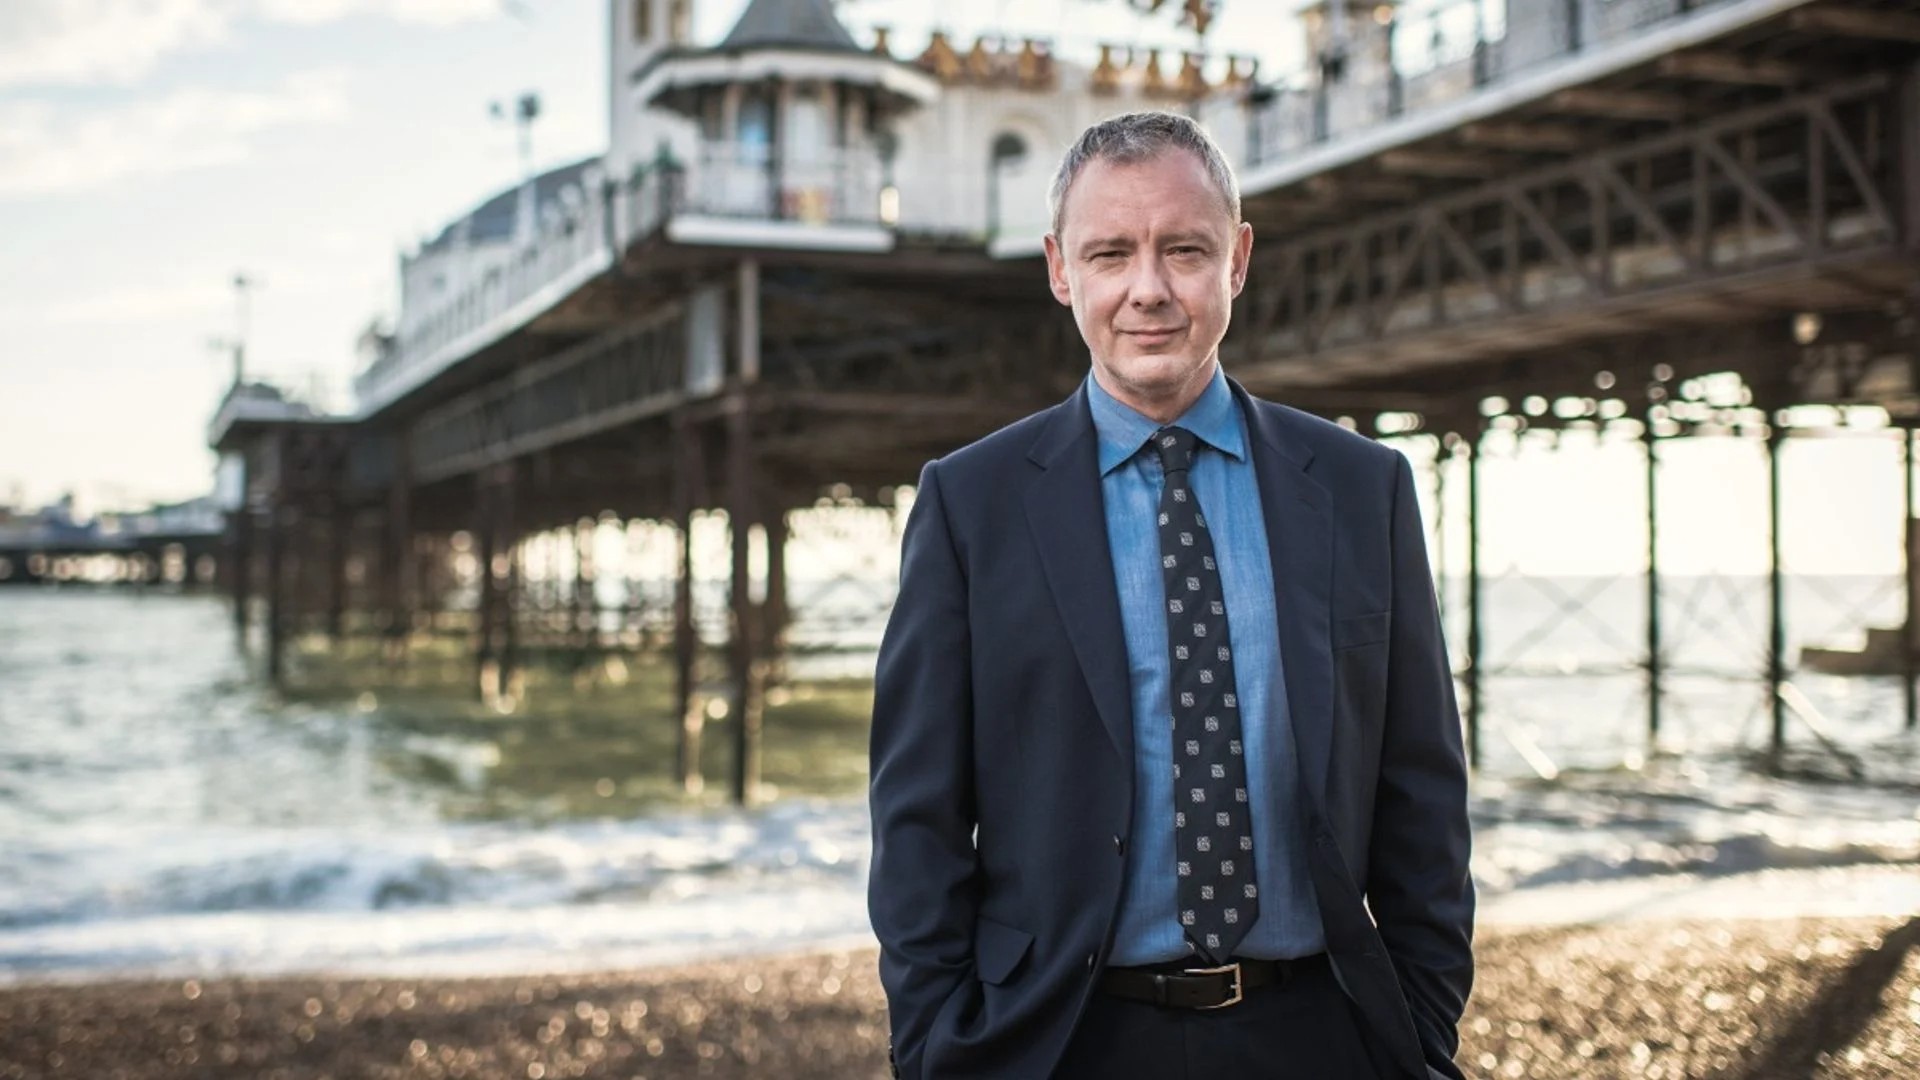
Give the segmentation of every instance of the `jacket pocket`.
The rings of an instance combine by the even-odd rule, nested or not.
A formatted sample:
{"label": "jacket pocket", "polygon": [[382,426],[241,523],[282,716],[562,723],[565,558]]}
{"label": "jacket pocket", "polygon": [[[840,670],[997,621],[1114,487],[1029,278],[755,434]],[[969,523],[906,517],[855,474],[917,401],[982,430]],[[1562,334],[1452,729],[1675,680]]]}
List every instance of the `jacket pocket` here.
{"label": "jacket pocket", "polygon": [[1337,619],[1332,622],[1331,645],[1335,650],[1386,641],[1389,637],[1391,612],[1384,611],[1375,613]]}
{"label": "jacket pocket", "polygon": [[1029,951],[1034,935],[981,916],[977,919],[974,952],[977,975],[981,982],[994,985],[1002,984],[1013,974]]}

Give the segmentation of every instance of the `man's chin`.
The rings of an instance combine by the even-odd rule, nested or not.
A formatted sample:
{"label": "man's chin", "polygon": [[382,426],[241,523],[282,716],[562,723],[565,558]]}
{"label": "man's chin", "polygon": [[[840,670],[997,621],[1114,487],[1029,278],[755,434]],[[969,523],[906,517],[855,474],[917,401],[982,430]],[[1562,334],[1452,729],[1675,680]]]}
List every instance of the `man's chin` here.
{"label": "man's chin", "polygon": [[1121,372],[1138,385],[1168,391],[1178,390],[1197,377],[1205,365],[1189,356],[1174,351],[1146,351],[1136,350],[1122,355]]}

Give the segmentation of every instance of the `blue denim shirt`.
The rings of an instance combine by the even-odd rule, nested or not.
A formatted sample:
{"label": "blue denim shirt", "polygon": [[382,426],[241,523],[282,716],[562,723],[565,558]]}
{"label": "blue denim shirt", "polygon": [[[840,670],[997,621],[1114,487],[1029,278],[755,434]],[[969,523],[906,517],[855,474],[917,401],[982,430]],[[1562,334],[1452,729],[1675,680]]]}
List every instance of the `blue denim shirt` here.
{"label": "blue denim shirt", "polygon": [[[1247,760],[1255,865],[1261,895],[1259,916],[1236,952],[1243,957],[1279,959],[1323,951],[1324,937],[1306,866],[1306,830],[1298,815],[1298,775],[1279,646],[1275,588],[1260,495],[1248,448],[1248,428],[1222,371],[1217,368],[1209,386],[1177,423],[1204,442],[1190,473],[1196,495],[1207,516],[1222,577]],[[1157,522],[1163,475],[1157,454],[1142,451],[1158,424],[1116,400],[1089,374],[1086,391],[1097,434],[1106,523],[1129,661],[1135,753],[1133,827],[1126,855],[1124,891],[1110,962],[1124,967],[1181,958],[1190,954],[1178,921],[1169,693],[1169,652]]]}

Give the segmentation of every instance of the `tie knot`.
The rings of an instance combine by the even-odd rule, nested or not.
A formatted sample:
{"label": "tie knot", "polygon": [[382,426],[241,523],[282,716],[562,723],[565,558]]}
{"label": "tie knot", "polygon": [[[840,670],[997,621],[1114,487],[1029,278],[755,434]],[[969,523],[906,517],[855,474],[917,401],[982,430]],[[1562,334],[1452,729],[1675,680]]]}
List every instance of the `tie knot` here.
{"label": "tie knot", "polygon": [[1182,427],[1171,426],[1160,429],[1153,435],[1152,442],[1160,458],[1165,474],[1188,471],[1199,442],[1196,435]]}

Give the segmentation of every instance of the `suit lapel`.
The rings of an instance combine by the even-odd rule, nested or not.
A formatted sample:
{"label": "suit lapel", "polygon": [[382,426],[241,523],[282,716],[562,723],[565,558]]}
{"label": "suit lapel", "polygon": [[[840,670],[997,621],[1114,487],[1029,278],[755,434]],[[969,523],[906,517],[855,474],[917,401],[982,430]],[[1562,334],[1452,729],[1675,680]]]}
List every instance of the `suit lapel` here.
{"label": "suit lapel", "polygon": [[1278,633],[1287,700],[1300,773],[1315,807],[1324,807],[1330,750],[1333,678],[1330,631],[1331,619],[1332,542],[1329,492],[1307,472],[1314,453],[1290,432],[1280,409],[1252,398],[1236,383],[1231,384],[1252,430],[1251,451],[1262,504],[1276,593]]}
{"label": "suit lapel", "polygon": [[1130,672],[1106,526],[1097,455],[1097,439],[1083,388],[1057,408],[1028,457],[1043,469],[1026,488],[1025,505],[1041,565],[1101,720],[1124,761],[1133,759]]}

